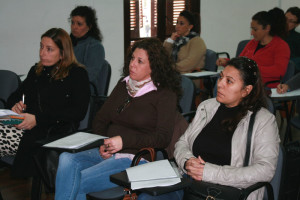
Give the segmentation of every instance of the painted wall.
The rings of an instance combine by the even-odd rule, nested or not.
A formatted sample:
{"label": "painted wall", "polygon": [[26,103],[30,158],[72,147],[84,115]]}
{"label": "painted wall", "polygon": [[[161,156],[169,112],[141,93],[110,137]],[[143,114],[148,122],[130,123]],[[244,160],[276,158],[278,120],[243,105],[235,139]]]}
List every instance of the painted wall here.
{"label": "painted wall", "polygon": [[[201,36],[204,40],[208,48],[213,50],[217,52],[222,52],[224,51],[229,53],[231,57],[235,57],[236,51],[237,46],[239,41],[247,39],[251,39],[250,30],[250,25],[252,16],[256,13],[263,10],[269,10],[275,7],[279,7],[286,11],[289,7],[296,6],[300,7],[300,0],[253,0],[249,1],[245,0],[201,0],[201,25],[202,29]],[[299,30],[300,26],[296,29]]]}
{"label": "painted wall", "polygon": [[[26,74],[32,65],[38,61],[39,44],[41,34],[50,28],[55,27],[59,27],[63,28],[68,32],[70,31],[68,19],[70,11],[77,5],[88,5],[93,7],[97,10],[98,23],[104,37],[103,43],[106,53],[106,58],[110,63],[112,67],[112,77],[109,92],[113,89],[120,76],[124,58],[123,49],[124,38],[123,37],[123,0],[22,0],[0,0],[0,69],[6,69],[11,70],[19,74]],[[250,23],[252,15],[257,12],[263,10],[268,10],[276,6],[286,9],[291,6],[300,6],[299,0],[221,0],[201,0],[202,35],[207,47],[218,52],[225,51],[229,52],[232,58],[235,54],[237,43],[241,40],[250,38]]]}
{"label": "painted wall", "polygon": [[40,37],[44,32],[53,27],[59,27],[64,29],[70,33],[70,25],[68,21],[70,12],[78,5],[86,5],[91,6],[96,9],[98,19],[98,23],[102,32],[104,38],[103,43],[106,53],[106,58],[110,63],[112,67],[112,75],[110,87],[110,91],[112,90],[120,76],[120,69],[122,68],[124,59],[123,52],[124,47],[123,30],[123,0],[50,0],[26,0],[22,1],[16,0],[0,0],[0,65],[0,69],[7,69],[15,72],[19,74],[27,74],[31,66],[35,63],[39,61],[39,49]]}

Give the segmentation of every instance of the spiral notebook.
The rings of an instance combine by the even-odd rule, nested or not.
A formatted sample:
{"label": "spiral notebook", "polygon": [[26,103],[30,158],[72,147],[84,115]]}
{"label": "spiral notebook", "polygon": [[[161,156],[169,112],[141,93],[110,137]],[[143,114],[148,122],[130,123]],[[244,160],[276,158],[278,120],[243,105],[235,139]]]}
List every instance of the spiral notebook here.
{"label": "spiral notebook", "polygon": [[24,119],[24,117],[23,116],[16,113],[11,110],[7,109],[0,109],[0,121],[2,124],[9,125],[16,125],[21,123]]}

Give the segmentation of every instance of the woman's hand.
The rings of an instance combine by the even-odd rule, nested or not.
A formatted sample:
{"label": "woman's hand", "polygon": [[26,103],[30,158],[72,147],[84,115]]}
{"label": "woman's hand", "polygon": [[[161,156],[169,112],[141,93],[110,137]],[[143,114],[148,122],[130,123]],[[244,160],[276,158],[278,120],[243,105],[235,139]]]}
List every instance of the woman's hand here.
{"label": "woman's hand", "polygon": [[187,172],[188,175],[192,177],[192,178],[196,180],[201,181],[203,177],[203,173],[205,164],[205,160],[204,162],[200,156],[197,158],[190,158],[190,159],[186,161],[185,168]]}
{"label": "woman's hand", "polygon": [[113,154],[121,150],[123,146],[123,142],[121,136],[115,136],[104,140],[104,142],[105,150],[110,153]]}
{"label": "woman's hand", "polygon": [[286,93],[289,89],[288,85],[286,84],[278,84],[277,87],[277,92],[281,94],[284,93]]}
{"label": "woman's hand", "polygon": [[24,118],[23,122],[17,125],[16,124],[16,128],[26,130],[30,130],[36,126],[36,120],[35,115],[27,113],[22,113],[22,116],[24,116]]}
{"label": "woman's hand", "polygon": [[173,32],[171,36],[171,39],[175,41],[178,37],[180,37],[179,33],[178,35],[177,32]]}
{"label": "woman's hand", "polygon": [[25,104],[21,101],[20,101],[14,105],[11,110],[19,114],[23,113],[24,110],[26,110],[26,104]]}
{"label": "woman's hand", "polygon": [[106,159],[110,158],[113,154],[107,151],[105,145],[101,145],[99,150],[100,156],[101,154],[102,158]]}
{"label": "woman's hand", "polygon": [[227,59],[225,58],[219,58],[218,60],[217,58],[216,65],[219,66],[225,66],[227,63]]}

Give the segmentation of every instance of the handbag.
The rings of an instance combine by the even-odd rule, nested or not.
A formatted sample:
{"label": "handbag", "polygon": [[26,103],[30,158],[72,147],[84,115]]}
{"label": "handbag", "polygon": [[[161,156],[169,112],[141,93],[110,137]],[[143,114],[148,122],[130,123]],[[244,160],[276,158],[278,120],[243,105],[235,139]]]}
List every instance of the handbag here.
{"label": "handbag", "polygon": [[[55,182],[57,169],[58,165],[59,157],[60,154],[66,150],[59,149],[55,149],[45,148],[41,147],[37,153],[33,156],[34,162],[38,172],[38,174],[41,178],[48,190],[48,192],[54,192],[55,188]],[[37,143],[42,146],[43,145],[50,142],[74,133],[76,130],[74,123],[69,122],[65,123],[61,122],[49,127],[47,133],[47,138],[39,141]]]}
{"label": "handbag", "polygon": [[[139,155],[142,155],[148,153],[150,154],[150,161],[153,162],[155,160],[156,156],[155,150],[152,148],[142,148],[135,157],[132,162],[132,166],[134,166],[138,165],[142,157]],[[138,198],[138,197],[137,193],[133,192],[132,190],[128,188],[124,188],[124,190],[126,193],[123,198],[123,200],[137,200]],[[136,158],[138,159],[135,159]]]}
{"label": "handbag", "polygon": [[[201,181],[193,181],[193,183],[188,187],[184,189],[184,200],[236,200],[240,199],[243,194],[243,190],[230,186],[220,185],[218,184]],[[255,119],[256,112],[252,112],[254,113],[251,115],[248,129],[247,140],[246,152],[244,162],[244,166],[248,165],[250,153],[251,139],[252,134],[253,126]]]}

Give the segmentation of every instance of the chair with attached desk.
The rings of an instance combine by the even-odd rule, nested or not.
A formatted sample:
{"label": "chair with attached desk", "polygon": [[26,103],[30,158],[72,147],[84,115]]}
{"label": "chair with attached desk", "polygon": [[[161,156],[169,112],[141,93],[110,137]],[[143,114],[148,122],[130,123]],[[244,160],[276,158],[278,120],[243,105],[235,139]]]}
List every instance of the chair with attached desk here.
{"label": "chair with attached desk", "polygon": [[[218,67],[216,64],[217,57],[218,57],[216,52],[210,49],[207,49],[206,52],[205,60],[205,64],[203,70],[213,72],[217,72]],[[199,78],[203,80],[203,87],[197,88],[196,91],[196,95],[204,94],[204,96],[210,97],[212,96],[212,88],[214,87],[214,83],[215,81],[213,77],[209,76],[207,77],[201,77]],[[196,102],[197,104],[200,102]],[[206,97],[204,97],[205,100]]]}
{"label": "chair with attached desk", "polygon": [[91,84],[91,91],[92,95],[98,96],[99,95],[103,95],[107,96],[109,85],[111,77],[111,67],[110,63],[106,60],[104,60],[104,62],[102,65],[96,81],[96,83],[90,82]]}
{"label": "chair with attached desk", "polygon": [[243,40],[239,42],[237,47],[236,54],[235,56],[238,57],[241,53],[247,44],[250,40]]}
{"label": "chair with attached desk", "polygon": [[6,102],[8,98],[19,86],[21,82],[20,77],[15,73],[11,71],[7,70],[0,70],[0,109],[6,108]]}

